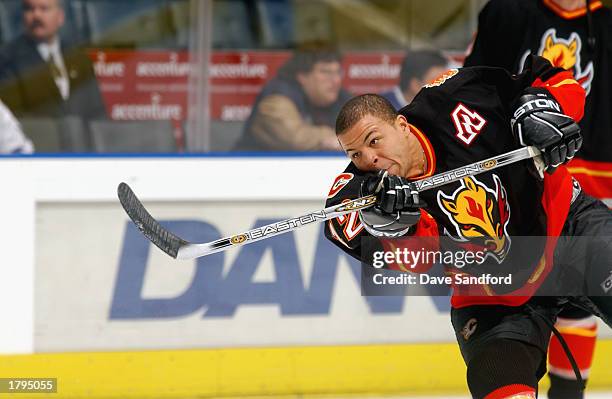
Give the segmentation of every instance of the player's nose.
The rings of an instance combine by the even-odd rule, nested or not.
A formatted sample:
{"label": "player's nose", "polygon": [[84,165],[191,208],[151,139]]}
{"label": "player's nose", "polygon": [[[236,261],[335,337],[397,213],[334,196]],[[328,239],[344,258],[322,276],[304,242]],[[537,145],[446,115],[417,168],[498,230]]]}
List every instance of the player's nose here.
{"label": "player's nose", "polygon": [[366,161],[368,167],[372,169],[376,169],[378,166],[378,158],[377,154],[373,151],[364,151],[364,157]]}

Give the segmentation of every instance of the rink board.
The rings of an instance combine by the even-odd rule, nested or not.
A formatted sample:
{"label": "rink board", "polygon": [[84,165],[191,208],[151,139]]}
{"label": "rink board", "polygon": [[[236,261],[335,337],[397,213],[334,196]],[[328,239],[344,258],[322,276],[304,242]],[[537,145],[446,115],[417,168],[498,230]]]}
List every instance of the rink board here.
{"label": "rink board", "polygon": [[[293,395],[337,394],[366,393],[375,395],[414,394],[465,394],[467,390],[464,380],[465,369],[455,344],[425,344],[421,345],[388,345],[230,349],[105,353],[48,354],[4,356],[0,358],[0,376],[58,377],[58,398],[176,398],[196,396]],[[593,389],[610,389],[612,382],[612,341],[599,341],[589,387]],[[14,397],[25,397],[21,394]]]}
{"label": "rink board", "polygon": [[[58,377],[59,397],[119,398],[266,395],[465,393],[465,367],[457,350],[449,320],[447,297],[435,298],[424,296],[367,298],[360,295],[359,265],[323,239],[320,224],[199,261],[175,262],[150,245],[130,223],[115,199],[117,182],[128,181],[153,214],[178,233],[194,240],[208,240],[321,208],[329,183],[346,162],[342,158],[322,158],[230,159],[226,158],[148,159],[4,160],[0,166],[12,190],[3,196],[0,217],[11,229],[0,233],[0,240],[12,251],[0,251],[0,309],[8,322],[0,332],[0,352],[13,355],[0,355],[0,376]],[[612,341],[599,341],[590,386],[597,388],[612,388]],[[600,336],[611,337],[607,326]],[[226,182],[242,181],[240,186]]]}

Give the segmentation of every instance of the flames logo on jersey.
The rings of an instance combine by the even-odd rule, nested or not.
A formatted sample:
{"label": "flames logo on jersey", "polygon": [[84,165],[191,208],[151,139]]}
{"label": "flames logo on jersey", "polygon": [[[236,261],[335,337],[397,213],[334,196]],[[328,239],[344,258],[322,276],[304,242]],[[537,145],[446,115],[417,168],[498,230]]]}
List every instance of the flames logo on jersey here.
{"label": "flames logo on jersey", "polygon": [[[582,48],[582,42],[580,37],[575,31],[570,34],[568,39],[558,38],[557,33],[555,28],[550,28],[542,36],[540,47],[537,54],[549,60],[553,66],[560,67],[573,72],[576,80],[585,90],[588,96],[594,75],[593,63],[590,61],[583,70],[581,64],[580,56]],[[532,51],[528,50],[521,59],[521,69],[527,56]]]}
{"label": "flames logo on jersey", "polygon": [[579,37],[571,35],[569,41],[561,41],[556,38],[556,34],[554,31],[550,31],[544,36],[543,43],[543,47],[540,48],[540,54],[554,65],[568,70],[572,68],[576,65],[577,57],[577,49]]}
{"label": "flames logo on jersey", "polygon": [[507,199],[506,191],[498,176],[494,174],[495,190],[489,188],[474,177],[466,177],[461,181],[461,185],[451,196],[445,195],[442,191],[438,192],[437,200],[438,204],[456,229],[456,236],[451,235],[448,231],[444,232],[456,241],[468,242],[472,245],[484,249],[487,256],[493,257],[498,263],[502,262],[508,253],[512,242],[506,230],[510,219],[510,209]]}

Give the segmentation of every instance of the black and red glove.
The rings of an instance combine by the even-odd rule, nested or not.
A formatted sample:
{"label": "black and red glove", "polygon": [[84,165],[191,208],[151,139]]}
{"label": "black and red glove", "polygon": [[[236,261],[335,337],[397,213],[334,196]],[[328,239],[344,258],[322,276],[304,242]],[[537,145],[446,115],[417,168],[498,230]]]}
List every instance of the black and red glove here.
{"label": "black and red glove", "polygon": [[559,104],[549,92],[542,88],[528,88],[517,101],[511,122],[512,129],[521,144],[525,146],[534,146],[542,152],[542,158],[545,164],[547,172],[552,173],[556,167],[571,160],[582,145],[582,138],[578,124],[570,117],[564,114]]}
{"label": "black and red glove", "polygon": [[376,194],[377,202],[375,206],[360,211],[360,218],[366,229],[372,235],[381,237],[399,237],[408,233],[411,227],[418,223],[420,216],[420,210],[425,204],[420,198],[415,184],[401,177],[390,175],[384,170],[366,177],[361,186],[361,196]]}

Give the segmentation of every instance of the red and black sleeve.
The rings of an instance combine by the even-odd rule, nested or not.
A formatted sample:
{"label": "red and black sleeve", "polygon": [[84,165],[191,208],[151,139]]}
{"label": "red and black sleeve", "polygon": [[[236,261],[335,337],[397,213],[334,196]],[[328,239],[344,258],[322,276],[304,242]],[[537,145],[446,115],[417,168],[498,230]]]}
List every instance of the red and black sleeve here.
{"label": "red and black sleeve", "polygon": [[[394,250],[397,245],[409,246],[415,244],[414,240],[383,239],[375,238],[368,233],[361,222],[358,212],[354,212],[326,221],[324,233],[327,238],[344,252],[365,263],[370,263],[373,251]],[[344,171],[335,178],[327,198],[326,208],[359,197],[361,184],[368,175],[358,170],[352,163]],[[437,237],[439,233],[437,224],[433,217],[422,209],[420,219],[411,237]],[[424,272],[432,266],[432,264],[414,266],[411,271],[416,272]],[[402,265],[388,264],[389,268],[397,270],[404,270]],[[432,244],[429,249],[438,249],[432,247],[433,244],[437,245],[437,240],[427,240],[426,242]]]}

